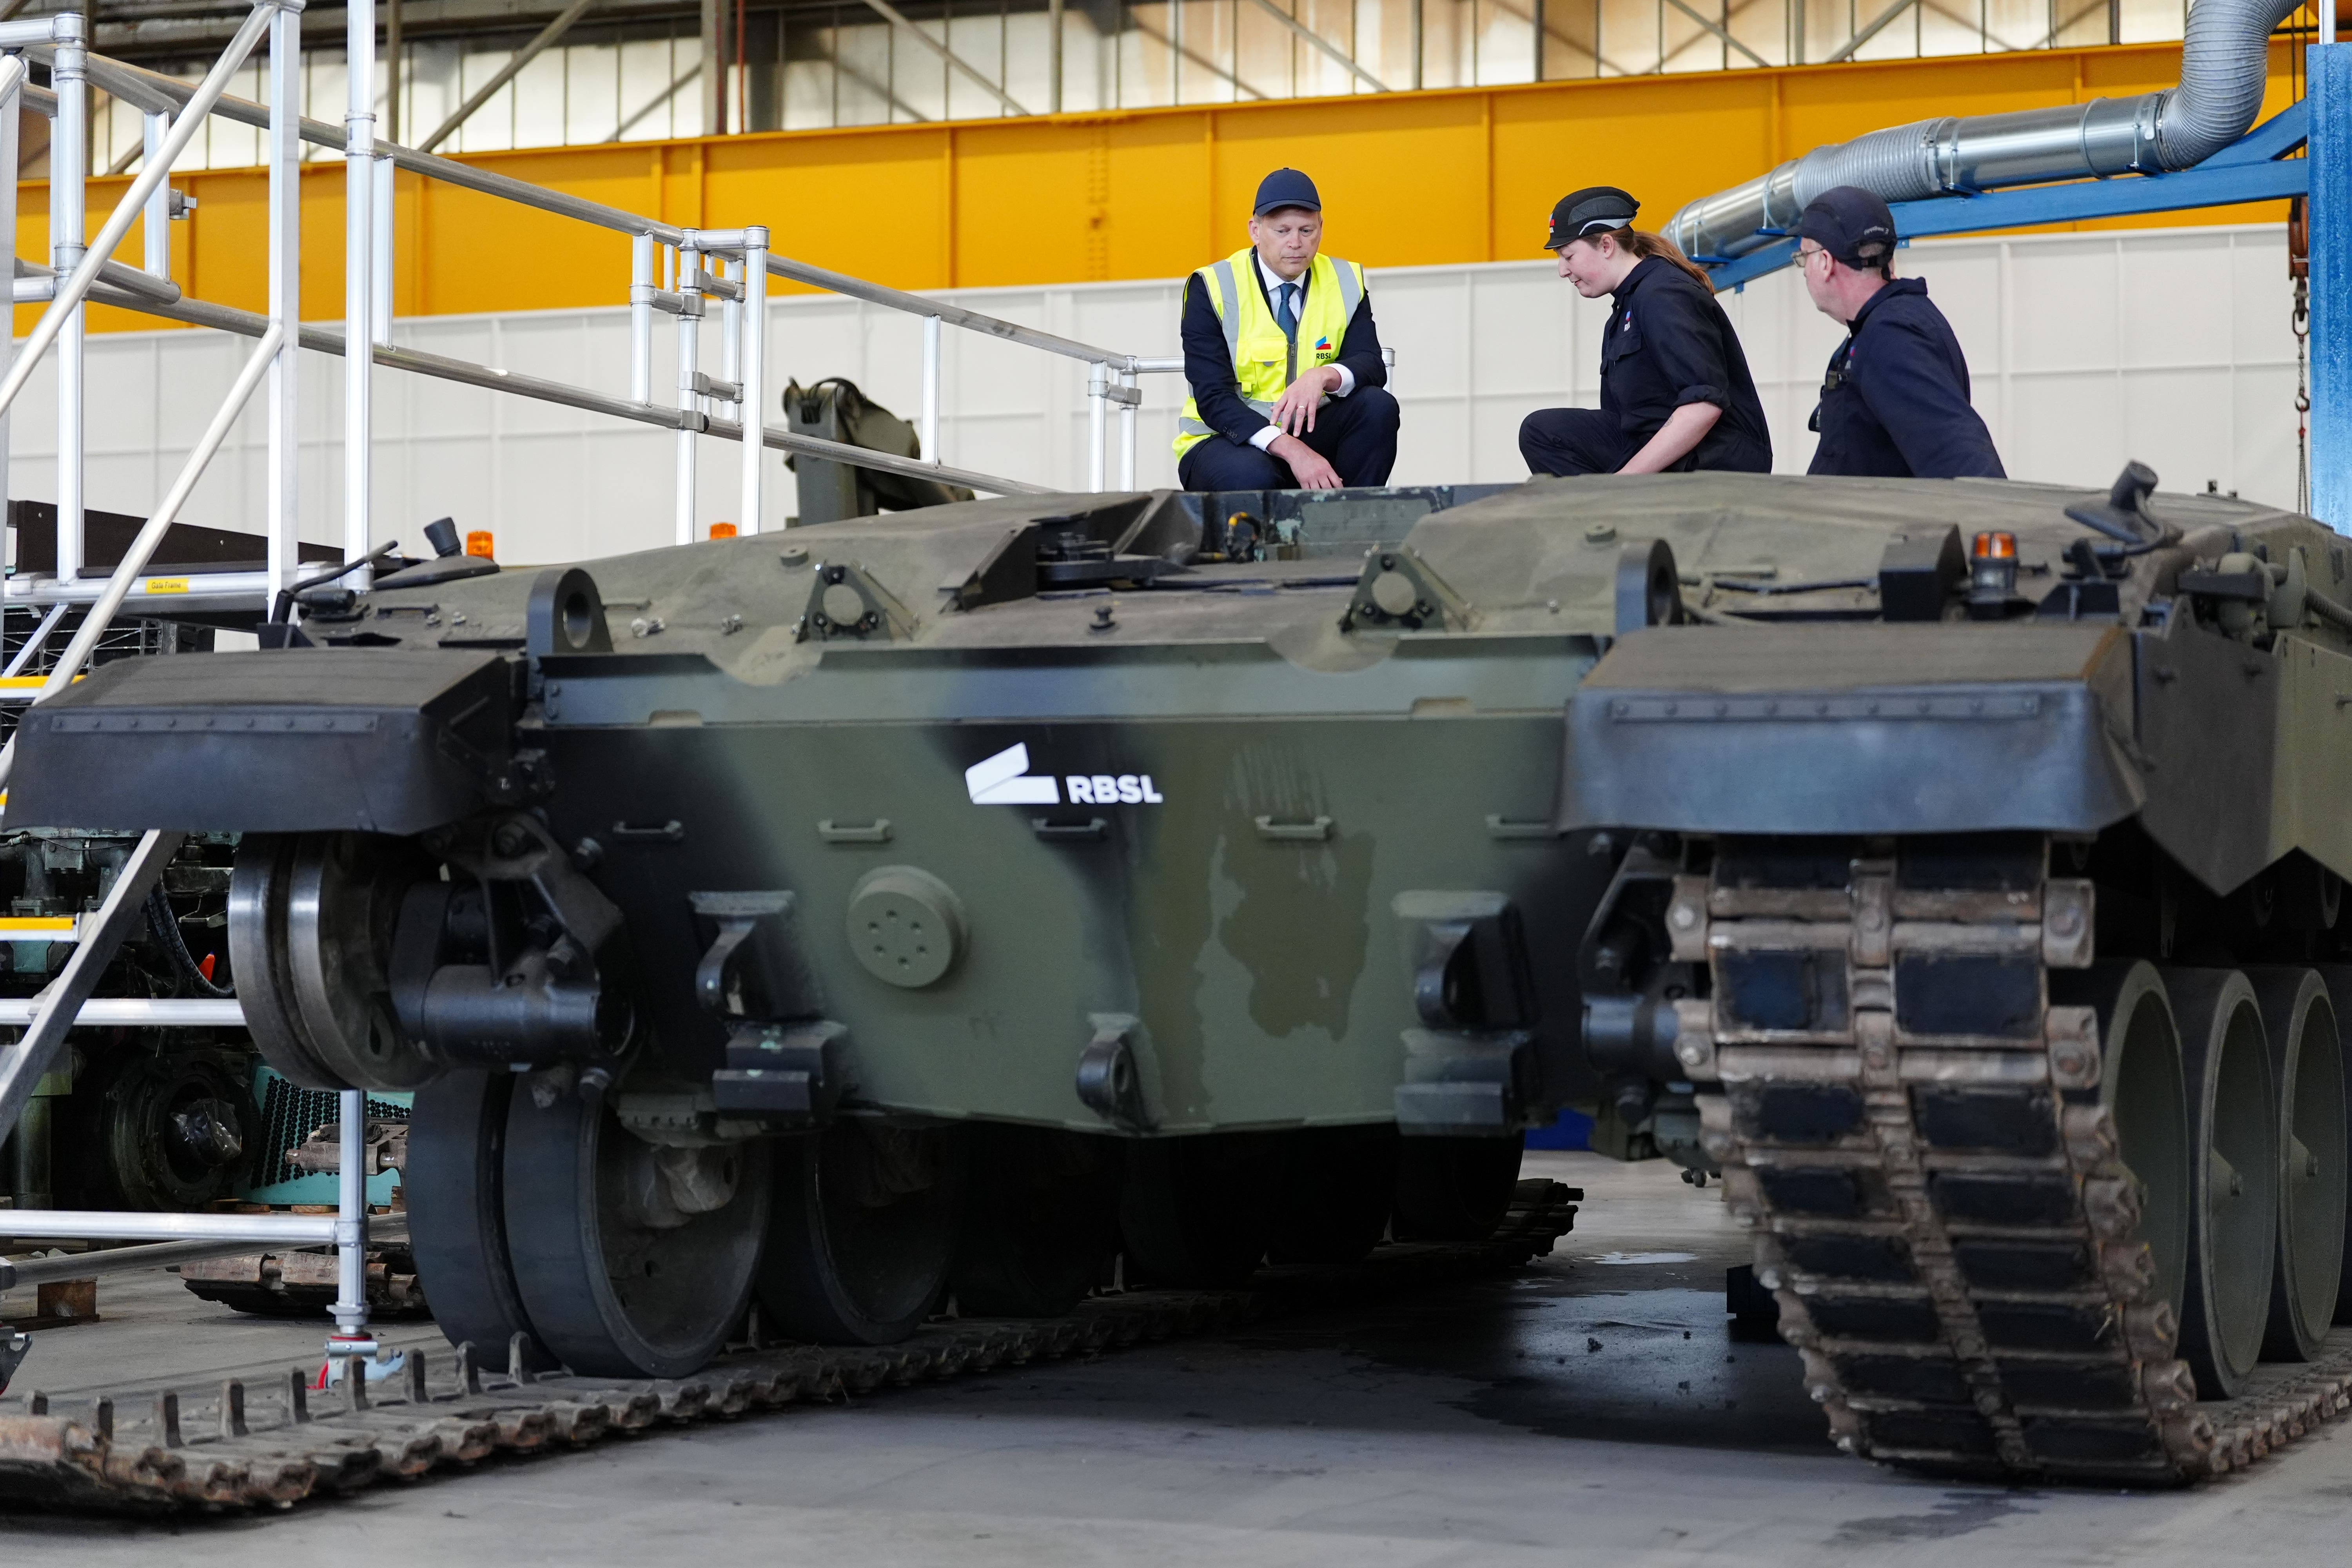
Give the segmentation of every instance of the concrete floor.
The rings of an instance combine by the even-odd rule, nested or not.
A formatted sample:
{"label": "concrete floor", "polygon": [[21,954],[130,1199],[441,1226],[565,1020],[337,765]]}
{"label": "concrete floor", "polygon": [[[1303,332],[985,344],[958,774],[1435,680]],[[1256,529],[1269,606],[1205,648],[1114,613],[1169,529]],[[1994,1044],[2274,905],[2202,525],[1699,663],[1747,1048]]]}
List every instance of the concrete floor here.
{"label": "concrete floor", "polygon": [[[147,1525],[39,1518],[0,1521],[0,1551],[68,1550],[76,1566],[220,1563],[668,1563],[691,1561],[1030,1567],[1102,1563],[1266,1568],[1480,1563],[2200,1565],[2242,1558],[2340,1562],[2352,1485],[2352,1429],[2333,1427],[2251,1473],[2177,1495],[2012,1491],[1915,1481],[1875,1470],[1829,1450],[1787,1348],[1729,1338],[1721,1310],[1721,1270],[1744,1250],[1711,1189],[1694,1193],[1659,1163],[1627,1168],[1588,1155],[1530,1155],[1528,1169],[1588,1189],[1577,1233],[1523,1277],[1409,1300],[1350,1316],[887,1394],[868,1400],[612,1443],[578,1454],[493,1466],[278,1516]],[[103,1324],[42,1333],[13,1394],[120,1382],[163,1361],[226,1373],[314,1358],[320,1328],[247,1321],[200,1304],[161,1277],[101,1286]],[[386,1337],[437,1344],[429,1325]]]}

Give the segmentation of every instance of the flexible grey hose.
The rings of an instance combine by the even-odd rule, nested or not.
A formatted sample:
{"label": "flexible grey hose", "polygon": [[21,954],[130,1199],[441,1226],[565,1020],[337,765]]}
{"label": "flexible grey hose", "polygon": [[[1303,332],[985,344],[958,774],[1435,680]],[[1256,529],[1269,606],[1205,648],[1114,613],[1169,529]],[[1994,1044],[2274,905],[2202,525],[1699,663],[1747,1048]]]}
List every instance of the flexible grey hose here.
{"label": "flexible grey hose", "polygon": [[2300,0],[2195,0],[2188,18],[2181,81],[2161,93],[1992,115],[1925,120],[1816,149],[1758,178],[1688,205],[1665,226],[1664,234],[1695,258],[1719,262],[1762,247],[1790,228],[1806,204],[1828,189],[1851,184],[1872,190],[1891,204],[2020,184],[2189,168],[2246,133],[2260,111],[2267,81],[2267,39],[2276,26],[2297,8]]}

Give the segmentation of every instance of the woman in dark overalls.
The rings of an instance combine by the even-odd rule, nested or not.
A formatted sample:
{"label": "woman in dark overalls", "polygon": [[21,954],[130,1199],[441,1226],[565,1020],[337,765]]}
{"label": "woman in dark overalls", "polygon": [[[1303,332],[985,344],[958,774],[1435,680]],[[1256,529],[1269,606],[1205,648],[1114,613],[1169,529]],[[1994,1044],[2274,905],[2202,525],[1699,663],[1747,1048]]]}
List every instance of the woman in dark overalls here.
{"label": "woman in dark overalls", "polygon": [[1545,474],[1641,473],[1712,469],[1769,472],[1771,446],[1762,409],[1738,339],[1704,273],[1665,238],[1630,227],[1640,204],[1615,187],[1591,187],[1564,197],[1553,211],[1546,247],[1558,256],[1559,271],[1586,298],[1613,297],[1601,346],[1601,407],[1542,409],[1527,416],[1519,433],[1519,447],[1531,471]]}

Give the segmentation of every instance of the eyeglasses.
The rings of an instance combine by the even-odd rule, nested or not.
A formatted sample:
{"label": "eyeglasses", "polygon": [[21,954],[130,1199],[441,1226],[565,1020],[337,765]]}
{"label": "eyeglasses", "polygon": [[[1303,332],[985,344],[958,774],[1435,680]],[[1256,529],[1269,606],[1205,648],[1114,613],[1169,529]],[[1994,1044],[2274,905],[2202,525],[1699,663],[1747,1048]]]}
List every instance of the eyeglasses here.
{"label": "eyeglasses", "polygon": [[1809,248],[1801,247],[1798,254],[1801,265],[1808,265],[1813,260],[1825,258],[1830,255],[1825,248],[1816,246]]}

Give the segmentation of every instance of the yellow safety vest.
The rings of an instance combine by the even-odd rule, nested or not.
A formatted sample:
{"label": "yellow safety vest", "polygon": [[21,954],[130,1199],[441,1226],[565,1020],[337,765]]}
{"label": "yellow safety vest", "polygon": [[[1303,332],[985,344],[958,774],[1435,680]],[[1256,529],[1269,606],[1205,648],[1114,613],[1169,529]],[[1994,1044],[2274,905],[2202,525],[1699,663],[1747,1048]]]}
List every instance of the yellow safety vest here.
{"label": "yellow safety vest", "polygon": [[[1367,289],[1362,267],[1319,254],[1310,267],[1296,340],[1285,335],[1251,267],[1252,247],[1195,272],[1205,283],[1212,306],[1222,323],[1240,395],[1254,409],[1270,418],[1276,399],[1303,369],[1328,365],[1340,357],[1346,330]],[[1215,432],[1201,420],[1195,398],[1189,395],[1181,413],[1174,449],[1178,457]]]}

